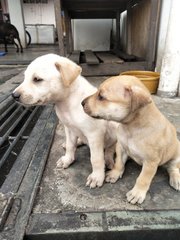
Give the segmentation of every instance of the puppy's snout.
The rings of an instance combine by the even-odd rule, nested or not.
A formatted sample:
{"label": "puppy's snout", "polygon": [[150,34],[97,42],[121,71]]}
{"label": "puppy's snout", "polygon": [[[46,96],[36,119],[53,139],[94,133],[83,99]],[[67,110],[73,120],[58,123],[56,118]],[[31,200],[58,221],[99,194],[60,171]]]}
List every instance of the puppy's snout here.
{"label": "puppy's snout", "polygon": [[84,107],[86,103],[86,99],[84,99],[81,103],[82,106]]}
{"label": "puppy's snout", "polygon": [[84,112],[88,114],[89,115],[90,115],[90,111],[89,107],[88,98],[85,98],[81,103],[81,104],[83,107]]}
{"label": "puppy's snout", "polygon": [[12,93],[12,97],[17,101],[19,101],[20,97],[20,93],[15,91],[15,92]]}

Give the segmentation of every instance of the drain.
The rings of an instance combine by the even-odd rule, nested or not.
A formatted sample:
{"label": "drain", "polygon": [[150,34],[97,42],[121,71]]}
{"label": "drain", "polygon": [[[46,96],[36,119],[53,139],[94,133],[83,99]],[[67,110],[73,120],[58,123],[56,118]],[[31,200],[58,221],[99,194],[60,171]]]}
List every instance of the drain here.
{"label": "drain", "polygon": [[34,126],[37,121],[39,116],[42,111],[42,107],[37,106],[35,107],[26,108],[13,101],[13,99],[9,96],[0,103],[0,186],[6,178],[6,176],[9,172],[13,165],[17,157],[29,136]]}

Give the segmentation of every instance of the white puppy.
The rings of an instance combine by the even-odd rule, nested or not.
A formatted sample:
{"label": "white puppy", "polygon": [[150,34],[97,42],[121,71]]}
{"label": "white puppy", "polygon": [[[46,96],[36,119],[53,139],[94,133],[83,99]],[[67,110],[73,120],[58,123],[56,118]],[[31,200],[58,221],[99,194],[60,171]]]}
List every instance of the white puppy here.
{"label": "white puppy", "polygon": [[81,103],[84,98],[96,92],[97,89],[89,83],[86,79],[81,76],[81,69],[78,65],[66,58],[53,54],[49,54],[37,58],[28,66],[25,72],[25,77],[23,83],[15,89],[12,95],[16,100],[25,105],[40,105],[54,102],[56,113],[59,119],[65,125],[66,143],[66,153],[57,162],[57,166],[60,167],[67,168],[75,159],[75,153],[77,145],[77,139],[80,138],[85,143],[89,145],[90,149],[92,168],[92,172],[87,179],[86,185],[90,186],[91,188],[102,186],[105,175],[105,171],[104,150],[105,148],[105,157],[108,163],[112,167],[112,161],[114,152],[113,148],[116,141],[116,132],[118,124],[117,123],[94,119],[87,115],[83,110]]}

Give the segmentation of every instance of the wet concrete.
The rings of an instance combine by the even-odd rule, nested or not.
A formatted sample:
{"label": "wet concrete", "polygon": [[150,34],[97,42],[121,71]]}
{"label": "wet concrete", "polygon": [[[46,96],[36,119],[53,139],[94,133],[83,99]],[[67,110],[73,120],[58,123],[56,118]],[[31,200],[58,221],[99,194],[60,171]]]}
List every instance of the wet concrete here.
{"label": "wet concrete", "polygon": [[89,150],[87,146],[82,146],[77,150],[76,161],[68,169],[64,170],[56,168],[56,162],[58,159],[64,152],[62,145],[64,141],[64,135],[62,126],[59,124],[54,141],[40,188],[39,191],[34,209],[34,213],[48,213],[53,212],[53,213],[65,211],[93,211],[104,210],[108,211],[117,210],[140,210],[147,209],[151,210],[160,209],[180,209],[179,193],[170,187],[168,183],[168,176],[165,169],[159,168],[158,172],[155,177],[145,201],[142,205],[132,205],[127,202],[125,194],[133,187],[133,185],[142,168],[132,161],[130,160],[126,165],[126,169],[123,178],[119,180],[114,184],[105,183],[101,188],[91,189],[85,186],[87,176],[91,173],[91,166],[89,156]]}
{"label": "wet concrete", "polygon": [[[180,209],[180,200],[179,202],[180,193],[171,188],[168,182],[168,175],[166,171],[163,167],[160,167],[151,185],[150,191],[148,193],[145,202],[141,205],[133,205],[128,203],[126,199],[126,193],[134,186],[135,181],[141,170],[141,167],[131,160],[127,162],[126,169],[123,178],[117,181],[115,184],[105,183],[101,188],[91,189],[85,186],[86,182],[86,179],[91,172],[90,156],[88,147],[86,146],[79,147],[76,154],[76,161],[66,170],[56,168],[56,163],[60,156],[64,155],[64,150],[62,146],[65,140],[63,125],[59,124],[57,128],[53,144],[39,191],[34,209],[34,213],[45,213],[67,211],[95,211],[104,210],[108,211],[117,210],[141,210],[146,209],[151,210],[176,209]],[[160,109],[175,126],[180,133],[180,99],[164,99],[154,96],[154,99]],[[88,78],[90,82],[97,86],[101,82],[107,77],[99,78],[93,77],[95,78]]]}
{"label": "wet concrete", "polygon": [[[151,185],[145,201],[142,205],[132,205],[127,202],[126,198],[126,194],[134,185],[137,177],[142,168],[132,161],[128,161],[123,178],[119,180],[114,184],[105,183],[101,188],[91,189],[85,186],[86,179],[91,172],[91,166],[89,157],[89,150],[87,146],[79,147],[76,154],[76,161],[66,170],[56,168],[56,161],[64,154],[64,150],[62,146],[65,140],[64,131],[62,124],[58,124],[50,154],[47,163],[33,210],[34,213],[55,213],[65,211],[95,211],[104,210],[108,211],[117,210],[141,210],[145,209],[154,210],[168,209],[166,210],[180,209],[179,193],[169,186],[167,171],[162,167],[160,167]],[[160,109],[175,126],[179,135],[180,131],[180,98],[170,99],[160,98],[156,96],[153,96],[155,101]],[[0,86],[0,94],[10,93],[12,88],[13,88],[23,80],[23,70],[22,72],[9,80]],[[96,86],[100,84],[106,77],[99,78],[95,77],[93,78],[88,78],[88,80]]]}
{"label": "wet concrete", "polygon": [[[8,45],[8,53],[4,56],[0,56],[0,65],[26,65],[30,63],[32,61],[39,56],[50,53],[54,53],[59,54],[59,47],[57,44],[51,45],[33,45],[33,44],[28,47],[24,49],[23,48],[23,53],[16,53],[16,49],[12,45]],[[0,46],[0,50],[4,52],[4,48],[2,44]]]}

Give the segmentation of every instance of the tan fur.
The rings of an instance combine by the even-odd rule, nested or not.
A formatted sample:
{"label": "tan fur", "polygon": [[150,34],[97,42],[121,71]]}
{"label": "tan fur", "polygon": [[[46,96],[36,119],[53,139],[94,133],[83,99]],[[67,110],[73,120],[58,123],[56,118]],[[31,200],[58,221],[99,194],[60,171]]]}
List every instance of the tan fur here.
{"label": "tan fur", "polygon": [[63,61],[59,61],[55,63],[55,65],[58,71],[61,72],[62,79],[64,84],[64,86],[68,87],[73,81],[75,79],[81,74],[81,70],[82,70],[80,66],[79,66],[73,62]]}
{"label": "tan fur", "polygon": [[141,82],[136,77],[126,76],[124,75],[110,78],[103,83],[101,85],[97,92],[84,100],[84,111],[93,117],[117,121],[120,123],[118,130],[118,141],[116,149],[116,161],[113,169],[106,174],[106,182],[116,182],[120,176],[122,177],[124,170],[124,166],[128,156],[135,160],[138,164],[142,165],[142,170],[133,189],[127,193],[127,200],[133,204],[143,202],[152,180],[157,170],[158,166],[165,164],[167,168],[170,178],[170,185],[177,190],[180,190],[180,174],[179,170],[180,166],[180,143],[177,138],[176,131],[174,127],[161,113],[157,108],[154,103],[149,92]]}

